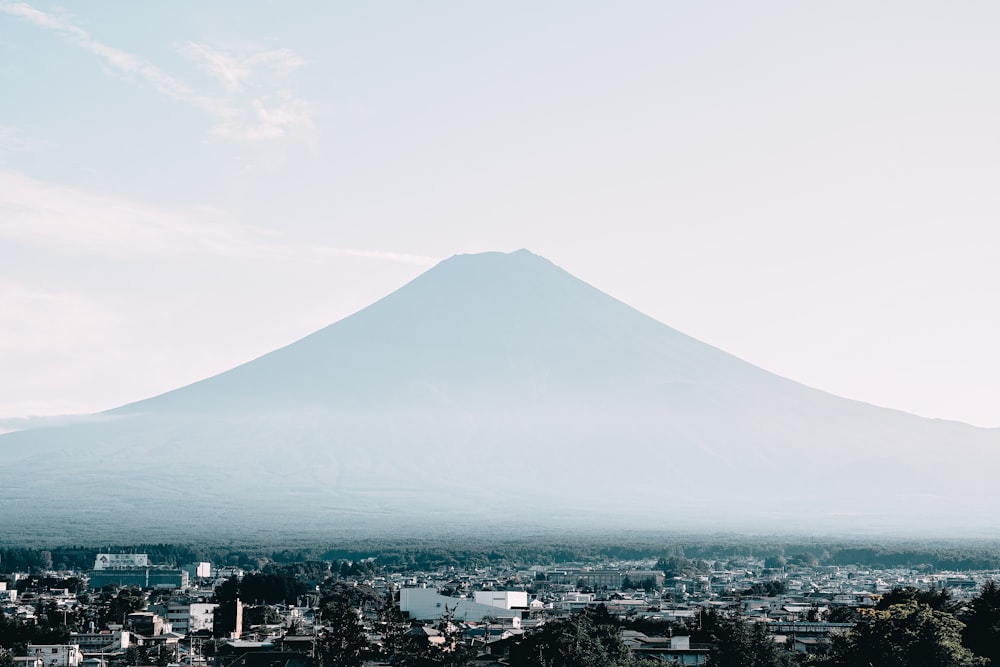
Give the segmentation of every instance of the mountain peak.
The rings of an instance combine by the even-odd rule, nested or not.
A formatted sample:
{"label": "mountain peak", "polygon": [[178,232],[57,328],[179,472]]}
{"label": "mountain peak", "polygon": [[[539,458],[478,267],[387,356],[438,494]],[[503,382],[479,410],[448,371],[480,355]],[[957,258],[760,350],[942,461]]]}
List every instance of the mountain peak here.
{"label": "mountain peak", "polygon": [[456,255],[443,261],[383,299],[292,344],[222,374],[118,410],[238,410],[248,406],[335,404],[354,407],[414,401],[421,406],[448,404],[468,406],[520,404],[527,400],[576,400],[585,395],[604,395],[609,382],[622,388],[612,401],[645,400],[647,386],[689,378],[691,359],[718,358],[701,369],[715,373],[728,363],[743,371],[746,364],[663,325],[569,274],[543,257],[524,249],[509,253],[495,252]]}
{"label": "mountain peak", "polygon": [[492,251],[456,254],[439,263],[436,267],[473,267],[477,269],[508,270],[526,271],[533,268],[538,269],[558,268],[551,261],[524,248],[510,252]]}

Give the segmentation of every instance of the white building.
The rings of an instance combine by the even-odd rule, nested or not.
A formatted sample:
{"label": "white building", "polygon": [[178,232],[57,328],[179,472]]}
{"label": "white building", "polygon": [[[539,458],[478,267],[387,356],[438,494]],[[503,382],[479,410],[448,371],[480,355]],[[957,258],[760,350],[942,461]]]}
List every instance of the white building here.
{"label": "white building", "polygon": [[482,604],[466,598],[454,598],[441,595],[433,589],[421,588],[402,588],[400,592],[400,610],[416,620],[433,620],[441,618],[445,613],[452,613],[455,620],[474,622],[481,622],[487,619],[510,619],[510,626],[516,628],[520,627],[521,611]]}
{"label": "white building", "polygon": [[481,604],[506,609],[519,609],[524,610],[528,609],[528,596],[527,592],[521,591],[476,591],[474,595],[474,600],[477,604]]}
{"label": "white building", "polygon": [[70,633],[70,638],[72,642],[80,647],[82,653],[99,653],[106,652],[110,653],[128,649],[131,645],[131,635],[129,631],[122,630],[100,632],[80,633]]}
{"label": "white building", "polygon": [[212,567],[210,562],[196,562],[188,565],[183,568],[188,574],[190,578],[208,578],[212,576]]}
{"label": "white building", "polygon": [[190,604],[170,604],[166,606],[165,613],[166,620],[170,623],[173,632],[184,635],[203,630],[213,631],[214,625],[214,611],[218,605],[210,603],[194,603]]}
{"label": "white building", "polygon": [[42,645],[28,644],[27,655],[41,660],[44,667],[80,667],[83,657],[80,647],[76,644]]}

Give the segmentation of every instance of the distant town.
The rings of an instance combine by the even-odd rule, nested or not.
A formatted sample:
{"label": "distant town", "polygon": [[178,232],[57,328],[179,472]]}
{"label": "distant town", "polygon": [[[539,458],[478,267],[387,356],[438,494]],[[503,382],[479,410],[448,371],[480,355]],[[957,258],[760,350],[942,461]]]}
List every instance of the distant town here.
{"label": "distant town", "polygon": [[715,559],[689,558],[676,548],[659,558],[529,563],[498,556],[495,563],[458,558],[452,563],[380,562],[380,558],[276,561],[265,558],[238,566],[205,561],[166,563],[143,551],[96,553],[88,567],[59,567],[48,551],[0,549],[0,663],[7,667],[121,667],[191,665],[218,667],[303,667],[345,665],[527,665],[602,664],[736,665],[849,664],[871,648],[861,645],[866,633],[881,632],[904,664],[916,664],[906,657],[909,623],[954,649],[953,660],[918,664],[983,665],[995,657],[1000,598],[993,583],[1000,575],[998,569],[942,569],[932,565],[877,567],[861,564],[823,564],[811,554],[729,555]]}

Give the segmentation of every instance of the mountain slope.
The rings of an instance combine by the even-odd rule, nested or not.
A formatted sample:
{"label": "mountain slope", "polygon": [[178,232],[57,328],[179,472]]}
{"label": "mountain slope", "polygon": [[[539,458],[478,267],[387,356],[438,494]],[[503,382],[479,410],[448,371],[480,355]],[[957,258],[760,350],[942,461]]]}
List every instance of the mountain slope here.
{"label": "mountain slope", "polygon": [[377,522],[386,526],[422,521],[515,523],[548,521],[668,527],[914,528],[933,519],[938,533],[960,525],[971,528],[996,505],[984,490],[983,463],[995,463],[999,432],[913,416],[828,395],[766,372],[651,319],[527,251],[454,256],[368,308],[275,352],[206,380],[101,414],[91,423],[0,436],[0,450],[16,482],[0,492],[0,510],[15,523],[33,515],[57,522],[76,511],[136,524],[187,525],[194,507],[201,508],[201,526],[255,523],[288,528]]}

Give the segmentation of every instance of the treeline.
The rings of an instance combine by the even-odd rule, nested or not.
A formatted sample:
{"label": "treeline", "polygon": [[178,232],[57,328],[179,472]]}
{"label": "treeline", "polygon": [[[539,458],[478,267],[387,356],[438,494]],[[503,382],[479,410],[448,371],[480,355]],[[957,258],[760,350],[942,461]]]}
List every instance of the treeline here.
{"label": "treeline", "polygon": [[235,566],[250,570],[307,564],[320,569],[305,578],[321,581],[327,565],[354,567],[356,576],[366,567],[395,571],[436,570],[445,567],[468,567],[541,565],[580,562],[656,560],[669,577],[691,569],[703,571],[710,563],[742,562],[749,557],[763,560],[768,568],[833,565],[856,565],[875,568],[903,567],[933,570],[1000,570],[1000,542],[889,542],[885,543],[833,542],[726,537],[652,537],[632,536],[616,540],[609,537],[565,537],[559,540],[524,537],[493,540],[466,536],[447,538],[428,538],[416,540],[366,539],[338,545],[303,545],[275,548],[227,545],[153,544],[109,545],[97,547],[63,546],[46,549],[14,546],[0,547],[0,573],[92,568],[96,553],[147,553],[152,563],[178,567],[192,562],[209,561],[218,566]]}
{"label": "treeline", "polygon": [[285,550],[277,551],[249,548],[236,549],[226,546],[217,546],[159,543],[155,544],[106,545],[98,547],[63,546],[46,549],[23,547],[0,547],[0,573],[27,572],[42,570],[86,570],[92,568],[98,553],[146,553],[152,564],[179,567],[192,563],[207,561],[217,565],[233,566],[248,569],[259,569],[271,562],[292,563],[316,558],[323,550],[319,548],[306,550]]}

